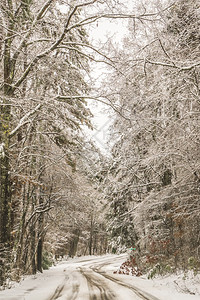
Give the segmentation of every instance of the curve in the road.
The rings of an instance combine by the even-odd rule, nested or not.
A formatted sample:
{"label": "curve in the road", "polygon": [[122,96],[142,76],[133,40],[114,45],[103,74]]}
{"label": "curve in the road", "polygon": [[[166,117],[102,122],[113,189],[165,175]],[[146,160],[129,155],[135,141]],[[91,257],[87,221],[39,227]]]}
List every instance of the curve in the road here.
{"label": "curve in the road", "polygon": [[131,284],[124,282],[119,279],[104,272],[103,267],[109,264],[109,260],[99,261],[101,262],[83,260],[83,266],[76,267],[76,273],[72,272],[69,276],[65,276],[65,280],[59,285],[54,293],[49,300],[55,300],[63,297],[64,296],[69,300],[74,300],[79,299],[79,292],[83,292],[80,285],[82,281],[79,279],[83,278],[86,280],[85,283],[87,285],[88,289],[87,299],[92,300],[114,300],[119,299],[119,295],[114,293],[112,286],[109,282],[115,283],[118,287],[121,286],[129,290],[132,295],[142,300],[159,300],[159,299],[145,291],[142,290]]}

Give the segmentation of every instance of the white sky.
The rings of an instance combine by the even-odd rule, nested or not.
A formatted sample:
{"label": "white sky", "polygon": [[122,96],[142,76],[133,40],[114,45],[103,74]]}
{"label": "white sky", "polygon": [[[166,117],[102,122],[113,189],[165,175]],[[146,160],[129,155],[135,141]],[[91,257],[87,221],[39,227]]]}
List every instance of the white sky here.
{"label": "white sky", "polygon": [[[96,144],[104,154],[108,152],[108,147],[107,143],[109,139],[109,126],[112,125],[112,109],[102,103],[94,102],[95,100],[89,101],[89,106],[94,116],[93,121],[95,128],[91,133],[90,131],[90,137],[94,140]],[[108,20],[104,20],[98,21],[97,25],[93,26],[89,32],[89,39],[91,39],[92,44],[106,44],[109,38],[112,38],[112,42],[117,49],[121,48],[123,43],[123,39],[127,32],[127,21],[121,20],[115,21],[106,19]],[[104,79],[106,75],[106,68],[105,64],[100,64],[95,66],[95,71],[93,67],[92,69],[94,70],[91,75],[95,80],[95,85],[98,87]]]}

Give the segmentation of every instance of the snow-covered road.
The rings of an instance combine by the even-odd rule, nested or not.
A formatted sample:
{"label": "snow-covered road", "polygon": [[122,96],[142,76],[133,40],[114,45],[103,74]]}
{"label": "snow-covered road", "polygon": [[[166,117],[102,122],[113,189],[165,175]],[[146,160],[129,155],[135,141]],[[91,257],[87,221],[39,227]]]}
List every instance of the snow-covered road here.
{"label": "snow-covered road", "polygon": [[117,269],[126,258],[126,255],[105,255],[107,256],[78,258],[63,262],[47,271],[42,274],[38,274],[34,276],[27,276],[19,285],[14,288],[0,292],[0,300],[76,300],[140,300],[144,300],[191,299],[200,299],[195,296],[176,293],[169,293],[172,291],[163,289],[162,291],[152,286],[152,282],[142,278],[137,278],[129,276],[113,274],[113,270]]}

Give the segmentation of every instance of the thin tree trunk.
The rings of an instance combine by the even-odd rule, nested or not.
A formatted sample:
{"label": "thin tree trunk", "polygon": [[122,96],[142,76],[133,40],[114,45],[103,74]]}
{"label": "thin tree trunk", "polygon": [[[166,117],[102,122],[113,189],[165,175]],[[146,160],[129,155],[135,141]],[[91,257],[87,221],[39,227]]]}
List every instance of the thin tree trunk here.
{"label": "thin tree trunk", "polygon": [[32,274],[36,274],[37,270],[36,263],[36,238],[35,223],[35,219],[34,217],[32,221],[31,232],[31,246],[30,251],[31,267],[31,272]]}
{"label": "thin tree trunk", "polygon": [[[43,249],[44,231],[44,213],[40,213],[40,215],[38,219],[38,238],[37,255],[37,270],[41,272],[42,272],[42,261]],[[40,188],[40,193],[39,204],[42,205],[43,203],[43,199],[41,194],[42,192],[42,188]]]}
{"label": "thin tree trunk", "polygon": [[74,257],[76,254],[79,240],[80,234],[80,229],[75,229],[74,233],[74,237],[70,244],[69,256],[72,257]]}
{"label": "thin tree trunk", "polygon": [[[9,31],[8,30],[7,38],[4,44],[4,95],[3,104],[0,109],[0,255],[1,253],[0,262],[0,285],[4,282],[8,264],[6,263],[10,261],[11,247],[11,224],[10,220],[11,214],[11,194],[10,165],[10,158],[9,154],[10,140],[9,136],[10,128],[11,110],[10,112],[9,98],[12,94],[11,84],[12,80],[12,66],[11,62],[10,55],[11,40]],[[10,21],[9,29],[12,29],[12,24]]]}

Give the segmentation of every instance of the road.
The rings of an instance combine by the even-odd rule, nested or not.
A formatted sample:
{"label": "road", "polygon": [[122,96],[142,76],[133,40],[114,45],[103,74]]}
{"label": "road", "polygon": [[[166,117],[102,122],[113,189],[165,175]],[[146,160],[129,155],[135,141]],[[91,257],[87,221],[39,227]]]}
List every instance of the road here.
{"label": "road", "polygon": [[[109,274],[105,271],[105,267],[113,263],[113,257],[104,257],[102,258],[97,258],[93,259],[85,260],[77,262],[77,266],[70,271],[69,269],[63,269],[66,273],[65,279],[61,285],[57,289],[52,297],[47,300],[61,299],[72,300],[78,299],[99,300],[112,300],[123,299],[130,300],[128,299],[136,300],[140,299],[151,300],[158,300],[158,298],[153,297],[145,291],[143,291],[132,285],[126,283],[117,278],[117,276],[113,276]],[[122,257],[118,257],[119,260],[121,263]],[[70,292],[68,291],[70,286]],[[117,257],[114,258],[117,260]]]}
{"label": "road", "polygon": [[23,281],[18,287],[5,291],[0,292],[0,299],[5,300],[130,300],[160,300],[146,291],[134,286],[134,277],[131,281],[122,280],[121,276],[113,274],[113,272],[109,271],[109,266],[114,265],[119,266],[124,259],[125,261],[125,256],[113,256],[108,256],[81,258],[62,262],[57,266],[48,271],[44,272],[44,274],[38,274],[34,277],[29,277]]}

